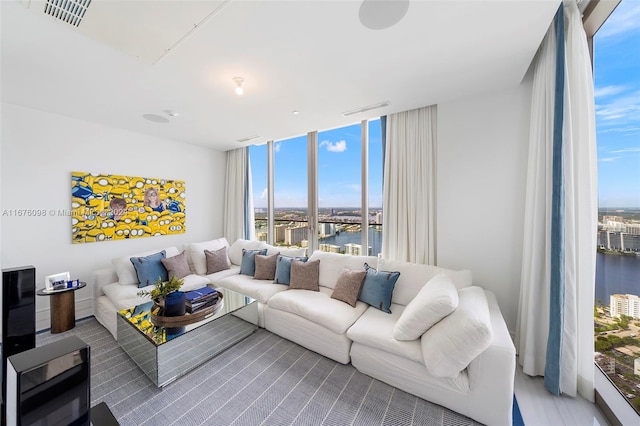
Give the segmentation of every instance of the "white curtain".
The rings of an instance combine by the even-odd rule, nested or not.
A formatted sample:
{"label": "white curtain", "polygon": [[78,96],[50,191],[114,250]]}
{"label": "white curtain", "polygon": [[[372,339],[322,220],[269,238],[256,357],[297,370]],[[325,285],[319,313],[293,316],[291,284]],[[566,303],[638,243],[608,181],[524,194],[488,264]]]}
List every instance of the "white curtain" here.
{"label": "white curtain", "polygon": [[231,244],[238,239],[253,239],[254,233],[254,220],[253,203],[251,193],[251,182],[248,148],[240,148],[231,151],[227,151],[226,174],[225,200],[224,213],[224,235]]}
{"label": "white curtain", "polygon": [[550,254],[551,206],[552,182],[551,177],[553,126],[555,68],[556,64],[555,30],[552,24],[546,35],[536,56],[533,80],[530,125],[527,183],[525,198],[525,211],[520,299],[516,327],[516,343],[519,355],[519,362],[526,374],[534,376],[544,375],[549,323]]}
{"label": "white curtain", "polygon": [[590,401],[594,400],[593,318],[597,232],[597,212],[598,206],[596,133],[593,76],[587,40],[580,13],[575,0],[564,0],[566,19],[566,69],[564,130],[565,152],[566,213],[565,232],[566,255],[565,322],[562,355],[561,380],[561,391],[573,397],[578,393]]}
{"label": "white curtain", "polygon": [[385,258],[427,264],[436,264],[435,243],[435,213],[437,114],[437,107],[434,105],[388,116],[384,162],[383,207],[383,236],[382,253]]}
{"label": "white curtain", "polygon": [[[564,193],[564,301],[559,313],[563,320],[562,338],[560,349],[559,391],[570,396],[581,395],[590,401],[594,401],[593,320],[597,218],[597,167],[593,81],[590,56],[579,10],[574,0],[565,0],[563,5],[565,16],[565,76],[562,138]],[[550,202],[552,190],[551,167],[555,65],[555,33],[552,25],[536,58],[532,99],[531,123],[521,290],[516,335],[520,363],[525,373],[531,375],[543,375],[545,371],[550,310],[556,309],[549,303]]]}

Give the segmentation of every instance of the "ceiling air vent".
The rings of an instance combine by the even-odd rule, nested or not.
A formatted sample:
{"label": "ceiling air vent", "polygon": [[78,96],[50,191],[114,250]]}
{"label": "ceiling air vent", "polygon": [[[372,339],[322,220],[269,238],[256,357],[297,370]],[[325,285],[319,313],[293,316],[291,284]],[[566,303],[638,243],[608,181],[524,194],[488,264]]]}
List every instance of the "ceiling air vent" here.
{"label": "ceiling air vent", "polygon": [[57,19],[72,25],[78,27],[85,13],[91,2],[91,0],[46,0],[44,7],[44,12],[49,15]]}

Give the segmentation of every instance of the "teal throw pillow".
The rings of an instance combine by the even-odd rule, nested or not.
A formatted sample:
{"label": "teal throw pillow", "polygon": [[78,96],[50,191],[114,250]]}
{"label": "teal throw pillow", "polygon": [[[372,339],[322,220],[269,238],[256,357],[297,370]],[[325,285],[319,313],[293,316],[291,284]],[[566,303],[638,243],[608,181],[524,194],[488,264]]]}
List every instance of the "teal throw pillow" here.
{"label": "teal throw pillow", "polygon": [[281,255],[277,255],[276,268],[274,283],[279,284],[289,285],[291,277],[291,264],[292,260],[299,260],[305,262],[309,259],[306,257],[290,257]]}
{"label": "teal throw pillow", "polygon": [[363,286],[358,299],[370,305],[387,313],[391,313],[390,307],[391,303],[393,290],[396,282],[400,275],[400,272],[396,272],[378,271],[365,263],[364,268],[367,272],[365,277]]}
{"label": "teal throw pillow", "polygon": [[130,260],[135,268],[138,279],[138,287],[141,288],[154,284],[159,278],[163,281],[168,281],[168,273],[161,260],[166,258],[166,251],[164,250],[158,253],[143,257],[132,257]]}
{"label": "teal throw pillow", "polygon": [[252,276],[256,275],[255,274],[255,255],[266,255],[267,250],[266,248],[261,250],[250,250],[242,249],[242,258],[240,270],[240,274]]}

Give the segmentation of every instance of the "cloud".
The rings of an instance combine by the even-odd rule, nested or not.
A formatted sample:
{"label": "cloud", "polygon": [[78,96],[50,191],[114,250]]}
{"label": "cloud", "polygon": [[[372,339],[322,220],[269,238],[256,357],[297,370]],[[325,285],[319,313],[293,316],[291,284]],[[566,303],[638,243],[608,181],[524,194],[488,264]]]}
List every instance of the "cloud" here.
{"label": "cloud", "polygon": [[611,151],[611,153],[623,153],[636,152],[640,152],[640,148],[627,148],[623,149]]}
{"label": "cloud", "polygon": [[274,153],[280,152],[280,148],[281,144],[280,142],[276,142],[275,144],[274,142]]}
{"label": "cloud", "polygon": [[352,191],[359,192],[361,191],[361,185],[359,184],[346,184],[345,187],[352,190]]}
{"label": "cloud", "polygon": [[318,145],[321,147],[326,146],[327,151],[332,152],[343,152],[348,149],[347,148],[347,144],[345,140],[341,140],[334,143],[326,140],[324,140]]}
{"label": "cloud", "polygon": [[268,189],[266,188],[261,192],[260,197],[260,199],[266,199],[268,194]]}
{"label": "cloud", "polygon": [[613,162],[618,161],[616,160],[623,158],[621,157],[607,157],[605,158],[600,158],[600,161],[603,162]]}
{"label": "cloud", "polygon": [[[605,25],[597,33],[597,38],[606,38],[619,35],[623,33],[631,32],[638,29],[638,22],[640,22],[640,4],[636,4],[624,12],[626,13],[613,13],[608,19]],[[627,2],[623,2],[624,6]]]}
{"label": "cloud", "polygon": [[598,87],[600,88],[595,88],[594,93],[595,98],[615,95],[621,93],[626,90],[626,87],[621,85],[608,85],[610,86]]}

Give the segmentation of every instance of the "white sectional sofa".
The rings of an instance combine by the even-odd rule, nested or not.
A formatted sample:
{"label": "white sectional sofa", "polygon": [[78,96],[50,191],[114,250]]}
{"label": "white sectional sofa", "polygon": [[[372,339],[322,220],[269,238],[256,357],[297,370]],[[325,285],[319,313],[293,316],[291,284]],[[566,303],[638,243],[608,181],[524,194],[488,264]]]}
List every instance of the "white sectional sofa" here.
{"label": "white sectional sofa", "polygon": [[[473,285],[470,271],[455,271],[433,266],[394,261],[368,256],[352,256],[315,251],[307,262],[319,261],[318,291],[295,289],[240,273],[243,249],[250,250],[266,249],[267,253],[293,257],[302,255],[301,249],[282,249],[256,241],[238,240],[231,245],[224,238],[198,243],[186,244],[184,248],[193,274],[185,279],[184,289],[196,288],[207,284],[240,292],[257,300],[259,311],[259,326],[341,363],[349,363],[365,374],[489,425],[510,425],[515,371],[515,349],[493,293]],[[379,271],[400,272],[392,292],[390,314],[359,300],[353,306],[331,297],[343,270],[362,270],[365,263]],[[139,288],[127,288],[118,282],[119,274],[113,268],[94,272],[95,316],[115,336],[115,311],[146,301],[135,296]],[[216,250],[227,246],[230,269],[206,275],[203,250]],[[167,249],[167,256],[179,253],[176,247]],[[444,318],[440,311],[444,306],[447,310]]]}

